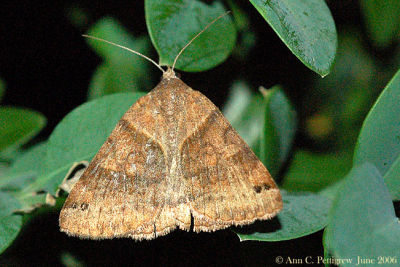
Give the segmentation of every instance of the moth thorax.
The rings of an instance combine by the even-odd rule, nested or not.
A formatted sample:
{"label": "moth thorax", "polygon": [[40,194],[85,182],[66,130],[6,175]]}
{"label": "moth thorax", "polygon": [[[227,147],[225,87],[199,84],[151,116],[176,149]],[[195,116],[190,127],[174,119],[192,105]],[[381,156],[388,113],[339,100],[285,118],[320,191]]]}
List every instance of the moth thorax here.
{"label": "moth thorax", "polygon": [[173,69],[169,67],[168,66],[167,72],[166,70],[163,74],[163,79],[165,79],[169,80],[173,78],[177,78],[175,73]]}

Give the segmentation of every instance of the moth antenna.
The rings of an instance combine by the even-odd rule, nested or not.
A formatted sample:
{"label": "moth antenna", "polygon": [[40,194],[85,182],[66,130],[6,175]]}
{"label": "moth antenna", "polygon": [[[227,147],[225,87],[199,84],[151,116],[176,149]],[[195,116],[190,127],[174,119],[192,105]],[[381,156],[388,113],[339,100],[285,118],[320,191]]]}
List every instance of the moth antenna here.
{"label": "moth antenna", "polygon": [[230,13],[232,11],[228,11],[216,18],[206,26],[195,36],[182,48],[174,60],[172,67],[172,70],[174,70],[177,60],[179,57],[188,46],[200,35],[205,31],[213,24],[223,17]]}
{"label": "moth antenna", "polygon": [[104,42],[118,47],[128,51],[142,57],[147,60],[151,62],[152,63],[164,73],[165,73],[165,70],[158,64],[153,60],[146,56],[138,52],[126,47],[112,42],[104,39],[88,35],[84,34],[81,36],[88,38]]}

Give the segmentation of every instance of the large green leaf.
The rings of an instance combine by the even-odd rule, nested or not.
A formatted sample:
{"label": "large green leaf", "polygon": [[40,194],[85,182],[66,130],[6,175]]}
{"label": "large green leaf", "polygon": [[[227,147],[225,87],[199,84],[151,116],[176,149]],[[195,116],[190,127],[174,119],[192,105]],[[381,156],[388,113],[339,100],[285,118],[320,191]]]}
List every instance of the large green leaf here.
{"label": "large green leaf", "polygon": [[70,168],[75,162],[88,161],[93,157],[107,138],[121,117],[138,98],[144,94],[140,93],[122,93],[103,97],[84,104],[75,109],[64,118],[57,126],[51,135],[47,143],[47,151],[43,168],[42,175],[33,183],[24,189],[19,196],[22,198],[29,197],[32,193],[41,190],[54,194]]}
{"label": "large green leaf", "polygon": [[399,14],[400,6],[400,1],[396,0],[360,0],[360,2],[364,17],[368,32],[374,44],[380,47],[384,47],[388,45],[395,39],[399,40],[400,22],[400,18]]}
{"label": "large green leaf", "polygon": [[[221,3],[216,0],[211,6],[196,0],[145,0],[145,10],[147,27],[152,41],[160,57],[160,64],[171,66],[175,58],[179,52],[191,39],[208,25],[208,24],[226,11]],[[198,37],[182,54],[176,64],[176,68],[185,71],[202,71],[212,68],[221,63],[229,56],[234,47],[236,39],[236,31],[230,16],[226,16],[215,23]]]}
{"label": "large green leaf", "polygon": [[20,203],[20,210],[29,211],[38,206],[45,204],[46,200],[46,194],[43,192],[37,192],[41,190],[33,187],[32,186],[38,178],[44,174],[43,171],[44,162],[47,150],[47,143],[41,143],[31,148],[25,152],[15,160],[4,176],[0,178],[0,190],[8,192],[17,198]]}
{"label": "large green leaf", "polygon": [[242,241],[247,240],[272,241],[277,241],[288,240],[308,235],[324,228],[327,223],[327,217],[330,205],[330,201],[321,195],[309,193],[288,193],[283,190],[281,190],[283,201],[283,210],[278,214],[277,218],[279,227],[273,227],[274,225],[267,222],[263,223],[266,229],[260,233],[258,228],[253,231],[250,229],[245,232],[237,230],[237,233]]}
{"label": "large green leaf", "polygon": [[[395,258],[399,259],[400,237],[400,225],[399,220],[396,216],[389,193],[379,172],[371,163],[365,163],[356,167],[348,174],[338,192],[332,206],[329,217],[329,223],[324,234],[324,243],[325,249],[337,259],[351,259],[352,263],[344,263],[340,266],[354,266],[357,262],[357,257],[375,260],[374,266],[378,266],[378,262],[379,258]],[[365,266],[370,264],[360,264]]]}
{"label": "large green leaf", "polygon": [[22,189],[34,181],[37,177],[41,175],[42,169],[42,164],[45,158],[47,148],[46,143],[41,143],[31,148],[25,152],[15,160],[7,171],[0,179],[0,189],[10,191],[18,191]]}
{"label": "large green leaf", "polygon": [[46,124],[46,120],[44,116],[38,112],[23,108],[9,107],[0,107],[0,151],[12,150],[22,145],[28,141],[36,135]]}
{"label": "large green leaf", "polygon": [[[91,39],[87,39],[88,43],[105,61],[96,69],[89,87],[88,96],[91,99],[110,94],[120,92],[130,92],[150,89],[149,66],[147,60],[120,48],[111,45],[106,43]],[[102,38],[127,47],[141,53],[146,54],[149,52],[149,40],[146,38],[133,38],[124,27],[113,18],[107,17],[100,20],[88,30],[88,35]]]}
{"label": "large green leaf", "polygon": [[[354,155],[354,161],[356,165],[365,162],[370,162],[375,165],[387,182],[391,192],[399,194],[400,189],[397,182],[397,188],[392,188],[396,183],[391,183],[400,178],[400,170],[398,162],[393,166],[400,156],[400,116],[395,114],[400,114],[400,72],[399,70],[386,87],[370,111],[364,122],[361,132],[358,139],[356,149]],[[389,169],[391,170],[388,182],[386,176]]]}
{"label": "large green leaf", "polygon": [[244,83],[237,83],[233,88],[232,94],[230,95],[224,108],[223,113],[242,137],[246,141],[274,177],[277,174],[282,163],[286,160],[290,148],[293,141],[296,128],[296,113],[280,87],[275,87],[269,90],[261,89],[262,94],[252,95]]}
{"label": "large green leaf", "polygon": [[351,168],[352,164],[352,152],[345,151],[334,153],[316,153],[303,150],[299,150],[295,154],[287,173],[283,181],[282,187],[287,190],[294,191],[310,191],[314,192],[319,191],[341,179],[346,175]]}
{"label": "large green leaf", "polygon": [[20,205],[18,201],[11,195],[0,191],[0,253],[2,253],[12,242],[16,237],[22,225],[22,216],[14,214],[12,213],[16,210],[19,209]]}
{"label": "large green leaf", "polygon": [[324,0],[251,0],[250,1],[288,47],[305,65],[322,76],[324,76],[328,74],[334,60],[337,46],[337,35],[333,19],[329,10]]}

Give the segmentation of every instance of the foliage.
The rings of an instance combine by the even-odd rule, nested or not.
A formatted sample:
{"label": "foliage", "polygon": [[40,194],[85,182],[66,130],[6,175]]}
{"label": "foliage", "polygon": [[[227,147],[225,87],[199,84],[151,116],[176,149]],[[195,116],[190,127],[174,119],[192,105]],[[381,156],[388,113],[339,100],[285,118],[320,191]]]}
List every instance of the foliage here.
{"label": "foliage", "polygon": [[400,113],[400,71],[398,71],[377,100],[364,122],[360,135],[357,142],[357,146],[355,150],[354,161],[357,165],[365,162],[369,162],[374,164],[384,178],[394,199],[400,200],[400,180],[398,176],[400,171],[399,167],[400,153],[400,117],[392,115]]}
{"label": "foliage", "polygon": [[[160,64],[165,65],[172,66],[174,59],[191,38],[201,31],[209,22],[225,12],[223,5],[216,0],[212,5],[207,5],[197,0],[184,0],[180,1],[168,0],[146,0],[145,4],[146,22],[151,39],[160,57]],[[232,51],[235,44],[236,34],[235,28],[230,18],[226,16],[213,25],[212,29],[203,33],[181,56],[176,66],[177,69],[188,71],[202,71],[212,68],[224,61]],[[182,24],[186,25],[177,33],[177,28]],[[224,38],[219,38],[222,34]]]}
{"label": "foliage", "polygon": [[275,87],[268,90],[260,87],[260,93],[252,95],[250,89],[242,82],[233,85],[232,92],[223,110],[225,116],[230,121],[232,125],[251,147],[274,177],[278,172],[280,167],[286,160],[294,138],[296,126],[296,113],[280,87]]}
{"label": "foliage", "polygon": [[245,233],[238,230],[237,233],[239,237],[242,241],[248,240],[271,241],[279,241],[288,240],[308,235],[324,228],[327,223],[327,217],[330,205],[330,200],[323,196],[318,194],[308,193],[289,193],[283,190],[282,191],[282,195],[284,207],[283,211],[278,214],[279,227],[272,229],[265,228],[260,230],[256,229],[249,233]]}
{"label": "foliage", "polygon": [[[337,34],[333,18],[324,0],[270,0],[266,1],[250,0],[250,5],[266,22],[295,56],[307,67],[322,77],[332,73],[323,80],[316,76],[306,95],[296,99],[288,87],[276,85],[269,89],[261,87],[257,92],[250,82],[240,77],[228,77],[232,85],[222,112],[269,170],[282,189],[284,209],[272,222],[262,222],[260,227],[233,230],[241,240],[257,240],[266,242],[290,240],[309,235],[325,228],[323,244],[326,254],[339,258],[397,256],[400,237],[400,225],[393,208],[392,200],[400,200],[400,89],[400,71],[393,75],[393,67],[380,65],[373,54],[360,44],[357,29]],[[28,212],[43,205],[54,205],[56,197],[60,203],[58,188],[75,163],[91,160],[126,110],[151,87],[151,70],[147,61],[108,44],[89,39],[87,43],[102,59],[93,74],[88,91],[89,101],[75,108],[59,122],[47,140],[34,145],[23,147],[37,135],[46,124],[46,118],[38,112],[23,108],[0,106],[0,252],[4,252],[17,236],[23,225],[34,217]],[[87,29],[87,34],[109,40],[146,54],[151,52],[151,42],[159,56],[160,65],[171,66],[178,52],[211,21],[231,7],[233,14],[224,17],[208,28],[182,53],[176,64],[177,69],[188,72],[206,71],[224,63],[230,55],[249,54],[257,40],[252,38],[252,21],[239,3],[214,1],[210,4],[197,0],[145,0],[145,19],[149,36],[134,37],[113,17],[104,17]],[[381,5],[376,1],[359,1],[373,49],[385,48],[398,42],[400,27],[397,1],[388,1]],[[0,81],[0,100],[4,96],[5,88]],[[74,261],[67,251],[64,261]],[[382,85],[381,81],[388,85],[380,92]],[[385,19],[379,19],[384,11]],[[389,75],[394,77],[388,82]]]}
{"label": "foliage", "polygon": [[22,108],[10,107],[0,107],[0,152],[4,154],[11,150],[15,150],[27,142],[35,136],[46,124],[46,120],[43,115],[37,112],[30,110]]}
{"label": "foliage", "polygon": [[352,264],[343,264],[343,266],[353,266],[357,261],[357,257],[368,259],[376,259],[376,265],[380,262],[385,263],[385,258],[396,258],[399,254],[398,248],[400,247],[400,226],[399,221],[395,214],[389,193],[378,170],[371,163],[365,163],[354,167],[351,172],[347,175],[336,196],[330,212],[329,223],[324,234],[324,245],[327,252],[332,253],[335,258],[340,259],[353,259]]}
{"label": "foliage", "polygon": [[257,9],[292,52],[308,67],[318,73],[323,77],[329,73],[335,57],[337,42],[336,30],[332,17],[328,8],[323,0],[296,1],[284,0],[272,0],[268,1],[254,0],[249,0]]}
{"label": "foliage", "polygon": [[375,1],[361,0],[360,3],[363,13],[365,17],[365,23],[367,27],[371,39],[376,46],[384,47],[388,45],[393,41],[395,41],[395,39],[398,34],[400,27],[400,18],[398,15],[398,11],[400,8],[400,2],[395,0]]}
{"label": "foliage", "polygon": [[[91,99],[118,92],[123,92],[142,91],[149,87],[149,83],[146,74],[149,70],[149,63],[141,58],[133,55],[127,51],[122,50],[112,45],[90,39],[86,39],[88,43],[104,61],[98,66],[93,75],[88,91],[88,98]],[[91,36],[99,37],[109,41],[114,41],[120,44],[145,54],[149,51],[149,40],[145,37],[141,37],[135,38],[129,34],[120,23],[113,18],[105,17],[99,21],[89,29],[88,34]]]}

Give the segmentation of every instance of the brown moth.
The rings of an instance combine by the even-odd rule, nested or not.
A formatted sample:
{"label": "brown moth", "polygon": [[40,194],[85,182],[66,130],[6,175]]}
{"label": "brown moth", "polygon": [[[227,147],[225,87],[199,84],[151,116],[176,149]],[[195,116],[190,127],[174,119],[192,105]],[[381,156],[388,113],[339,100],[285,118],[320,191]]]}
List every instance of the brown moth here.
{"label": "brown moth", "polygon": [[[214,231],[236,225],[246,225],[258,220],[272,219],[282,208],[281,193],[268,171],[213,103],[201,93],[192,89],[176,76],[172,67],[165,71],[159,66],[163,73],[161,82],[149,93],[141,98],[129,108],[72,189],[61,211],[59,219],[60,230],[70,235],[83,238],[98,239],[128,237],[139,240],[155,238],[167,234],[176,228],[189,231],[192,225],[194,231]],[[186,45],[175,59],[173,66]]]}

